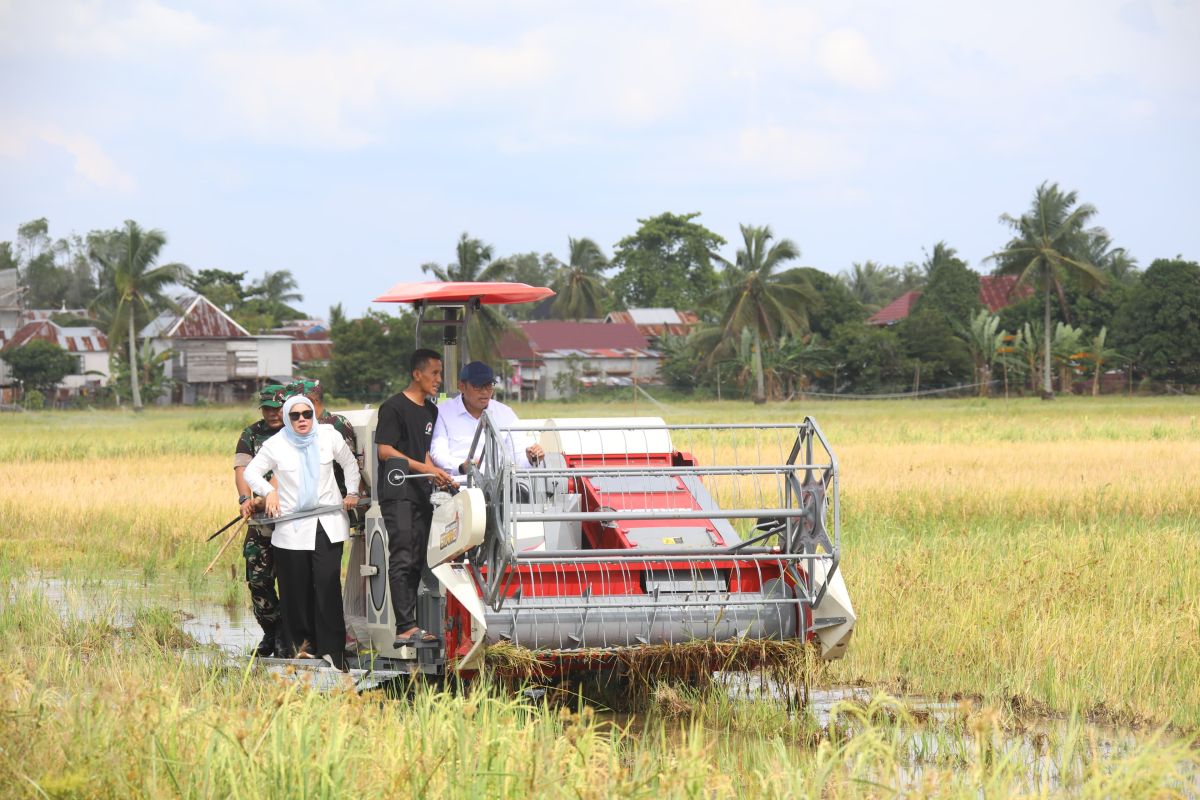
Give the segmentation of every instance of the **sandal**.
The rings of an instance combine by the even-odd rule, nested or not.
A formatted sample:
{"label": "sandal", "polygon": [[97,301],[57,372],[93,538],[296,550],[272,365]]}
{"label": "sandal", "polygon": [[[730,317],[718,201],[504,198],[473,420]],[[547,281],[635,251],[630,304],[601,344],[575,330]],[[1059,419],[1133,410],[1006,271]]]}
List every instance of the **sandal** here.
{"label": "sandal", "polygon": [[404,646],[416,646],[436,643],[440,640],[436,635],[418,628],[415,632],[406,637],[397,636],[393,643],[393,647],[398,648]]}

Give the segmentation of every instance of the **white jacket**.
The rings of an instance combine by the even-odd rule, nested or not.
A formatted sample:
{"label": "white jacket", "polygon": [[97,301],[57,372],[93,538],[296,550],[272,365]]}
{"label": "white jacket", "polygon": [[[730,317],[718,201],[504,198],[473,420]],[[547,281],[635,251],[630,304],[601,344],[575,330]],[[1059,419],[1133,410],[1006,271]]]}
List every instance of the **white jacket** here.
{"label": "white jacket", "polygon": [[[281,431],[265,442],[245,470],[244,477],[256,493],[265,496],[275,488],[262,477],[272,471],[278,482],[280,513],[286,515],[296,510],[300,476],[300,456]],[[347,487],[357,487],[359,483],[359,469],[356,459],[343,438],[331,425],[316,424],[320,459],[320,470],[318,492],[318,506],[340,505],[343,499],[338,489],[332,467],[335,458],[342,467]],[[320,522],[331,543],[345,542],[349,529],[346,512],[340,511],[276,524],[271,538],[273,546],[290,550],[315,550],[317,522]]]}

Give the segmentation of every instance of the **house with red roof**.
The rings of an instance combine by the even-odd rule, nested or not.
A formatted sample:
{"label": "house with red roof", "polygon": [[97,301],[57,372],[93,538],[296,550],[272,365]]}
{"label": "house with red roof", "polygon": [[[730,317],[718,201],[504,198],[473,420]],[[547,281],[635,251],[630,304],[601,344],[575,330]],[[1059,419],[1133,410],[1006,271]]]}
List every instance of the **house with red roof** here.
{"label": "house with red roof", "polygon": [[[993,314],[1010,305],[1032,295],[1034,291],[1032,287],[1026,284],[1017,284],[1017,276],[1007,275],[980,276],[980,301],[985,308]],[[911,290],[903,294],[868,318],[867,325],[890,326],[908,317],[912,312],[922,293],[918,290]]]}
{"label": "house with red roof", "polygon": [[300,319],[291,321],[272,330],[274,334],[292,337],[292,361],[298,368],[307,365],[327,365],[331,359],[333,347],[328,326],[324,320],[312,319]]}
{"label": "house with red roof", "polygon": [[[35,312],[31,319],[18,327],[0,328],[0,354],[9,353],[36,340],[44,340],[56,344],[76,358],[77,368],[57,386],[55,399],[64,399],[73,395],[93,392],[106,385],[110,379],[108,344],[106,336],[95,326],[62,326]],[[10,368],[4,360],[0,358],[0,381],[5,402],[11,402],[15,387]]]}
{"label": "house with red roof", "polygon": [[563,398],[574,394],[580,387],[599,386],[625,386],[658,382],[659,353],[654,350],[638,326],[629,322],[571,321],[533,321],[517,323],[518,331],[509,331],[501,340],[500,353],[508,367],[505,386],[514,395],[526,400]]}

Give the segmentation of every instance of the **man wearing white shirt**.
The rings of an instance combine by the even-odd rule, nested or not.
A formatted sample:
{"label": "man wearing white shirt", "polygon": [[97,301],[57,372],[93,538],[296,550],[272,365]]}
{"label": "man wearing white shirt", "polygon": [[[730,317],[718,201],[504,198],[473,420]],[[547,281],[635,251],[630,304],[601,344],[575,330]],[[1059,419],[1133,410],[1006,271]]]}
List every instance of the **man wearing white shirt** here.
{"label": "man wearing white shirt", "polygon": [[465,479],[471,447],[482,414],[486,411],[501,437],[507,439],[510,450],[509,456],[517,466],[527,467],[540,461],[545,456],[541,446],[533,442],[520,449],[517,443],[526,444],[530,438],[529,434],[518,431],[508,432],[502,429],[519,424],[519,419],[510,407],[493,398],[495,374],[491,367],[478,360],[463,367],[459,375],[459,395],[439,404],[430,451],[433,462],[461,482]]}

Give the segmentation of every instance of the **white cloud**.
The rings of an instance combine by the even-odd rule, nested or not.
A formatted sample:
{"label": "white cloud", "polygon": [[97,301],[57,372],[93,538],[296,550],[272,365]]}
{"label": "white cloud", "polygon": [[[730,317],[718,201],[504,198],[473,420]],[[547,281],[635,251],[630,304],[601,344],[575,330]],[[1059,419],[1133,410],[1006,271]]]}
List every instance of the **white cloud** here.
{"label": "white cloud", "polygon": [[867,39],[857,30],[850,28],[839,28],[822,36],[818,48],[818,60],[825,74],[836,83],[851,88],[863,90],[873,90],[881,88],[886,84],[887,77],[884,70],[875,58]]}
{"label": "white cloud", "polygon": [[369,143],[379,136],[377,121],[389,117],[419,118],[423,113],[472,102],[487,103],[491,95],[536,82],[546,71],[546,55],[533,41],[522,41],[511,47],[472,47],[452,42],[408,46],[370,41],[358,45],[293,51],[278,47],[253,47],[218,51],[210,59],[216,94],[222,97],[229,115],[225,124],[235,133],[248,132],[258,139],[349,149]]}
{"label": "white cloud", "polygon": [[122,170],[95,139],[83,133],[65,131],[56,126],[50,125],[29,130],[29,138],[63,149],[74,159],[74,173],[98,188],[123,192],[130,192],[134,187],[134,180]]}
{"label": "white cloud", "polygon": [[826,133],[773,125],[747,127],[739,131],[734,150],[737,160],[747,167],[759,170],[763,178],[800,179],[852,169],[860,162],[848,145],[836,136]]}
{"label": "white cloud", "polygon": [[154,0],[133,0],[119,3],[77,2],[10,3],[0,7],[0,40],[6,49],[27,52],[47,47],[60,55],[73,58],[97,57],[119,59],[150,60],[192,49],[207,42],[216,32],[213,27],[203,22],[192,12],[168,7]]}

